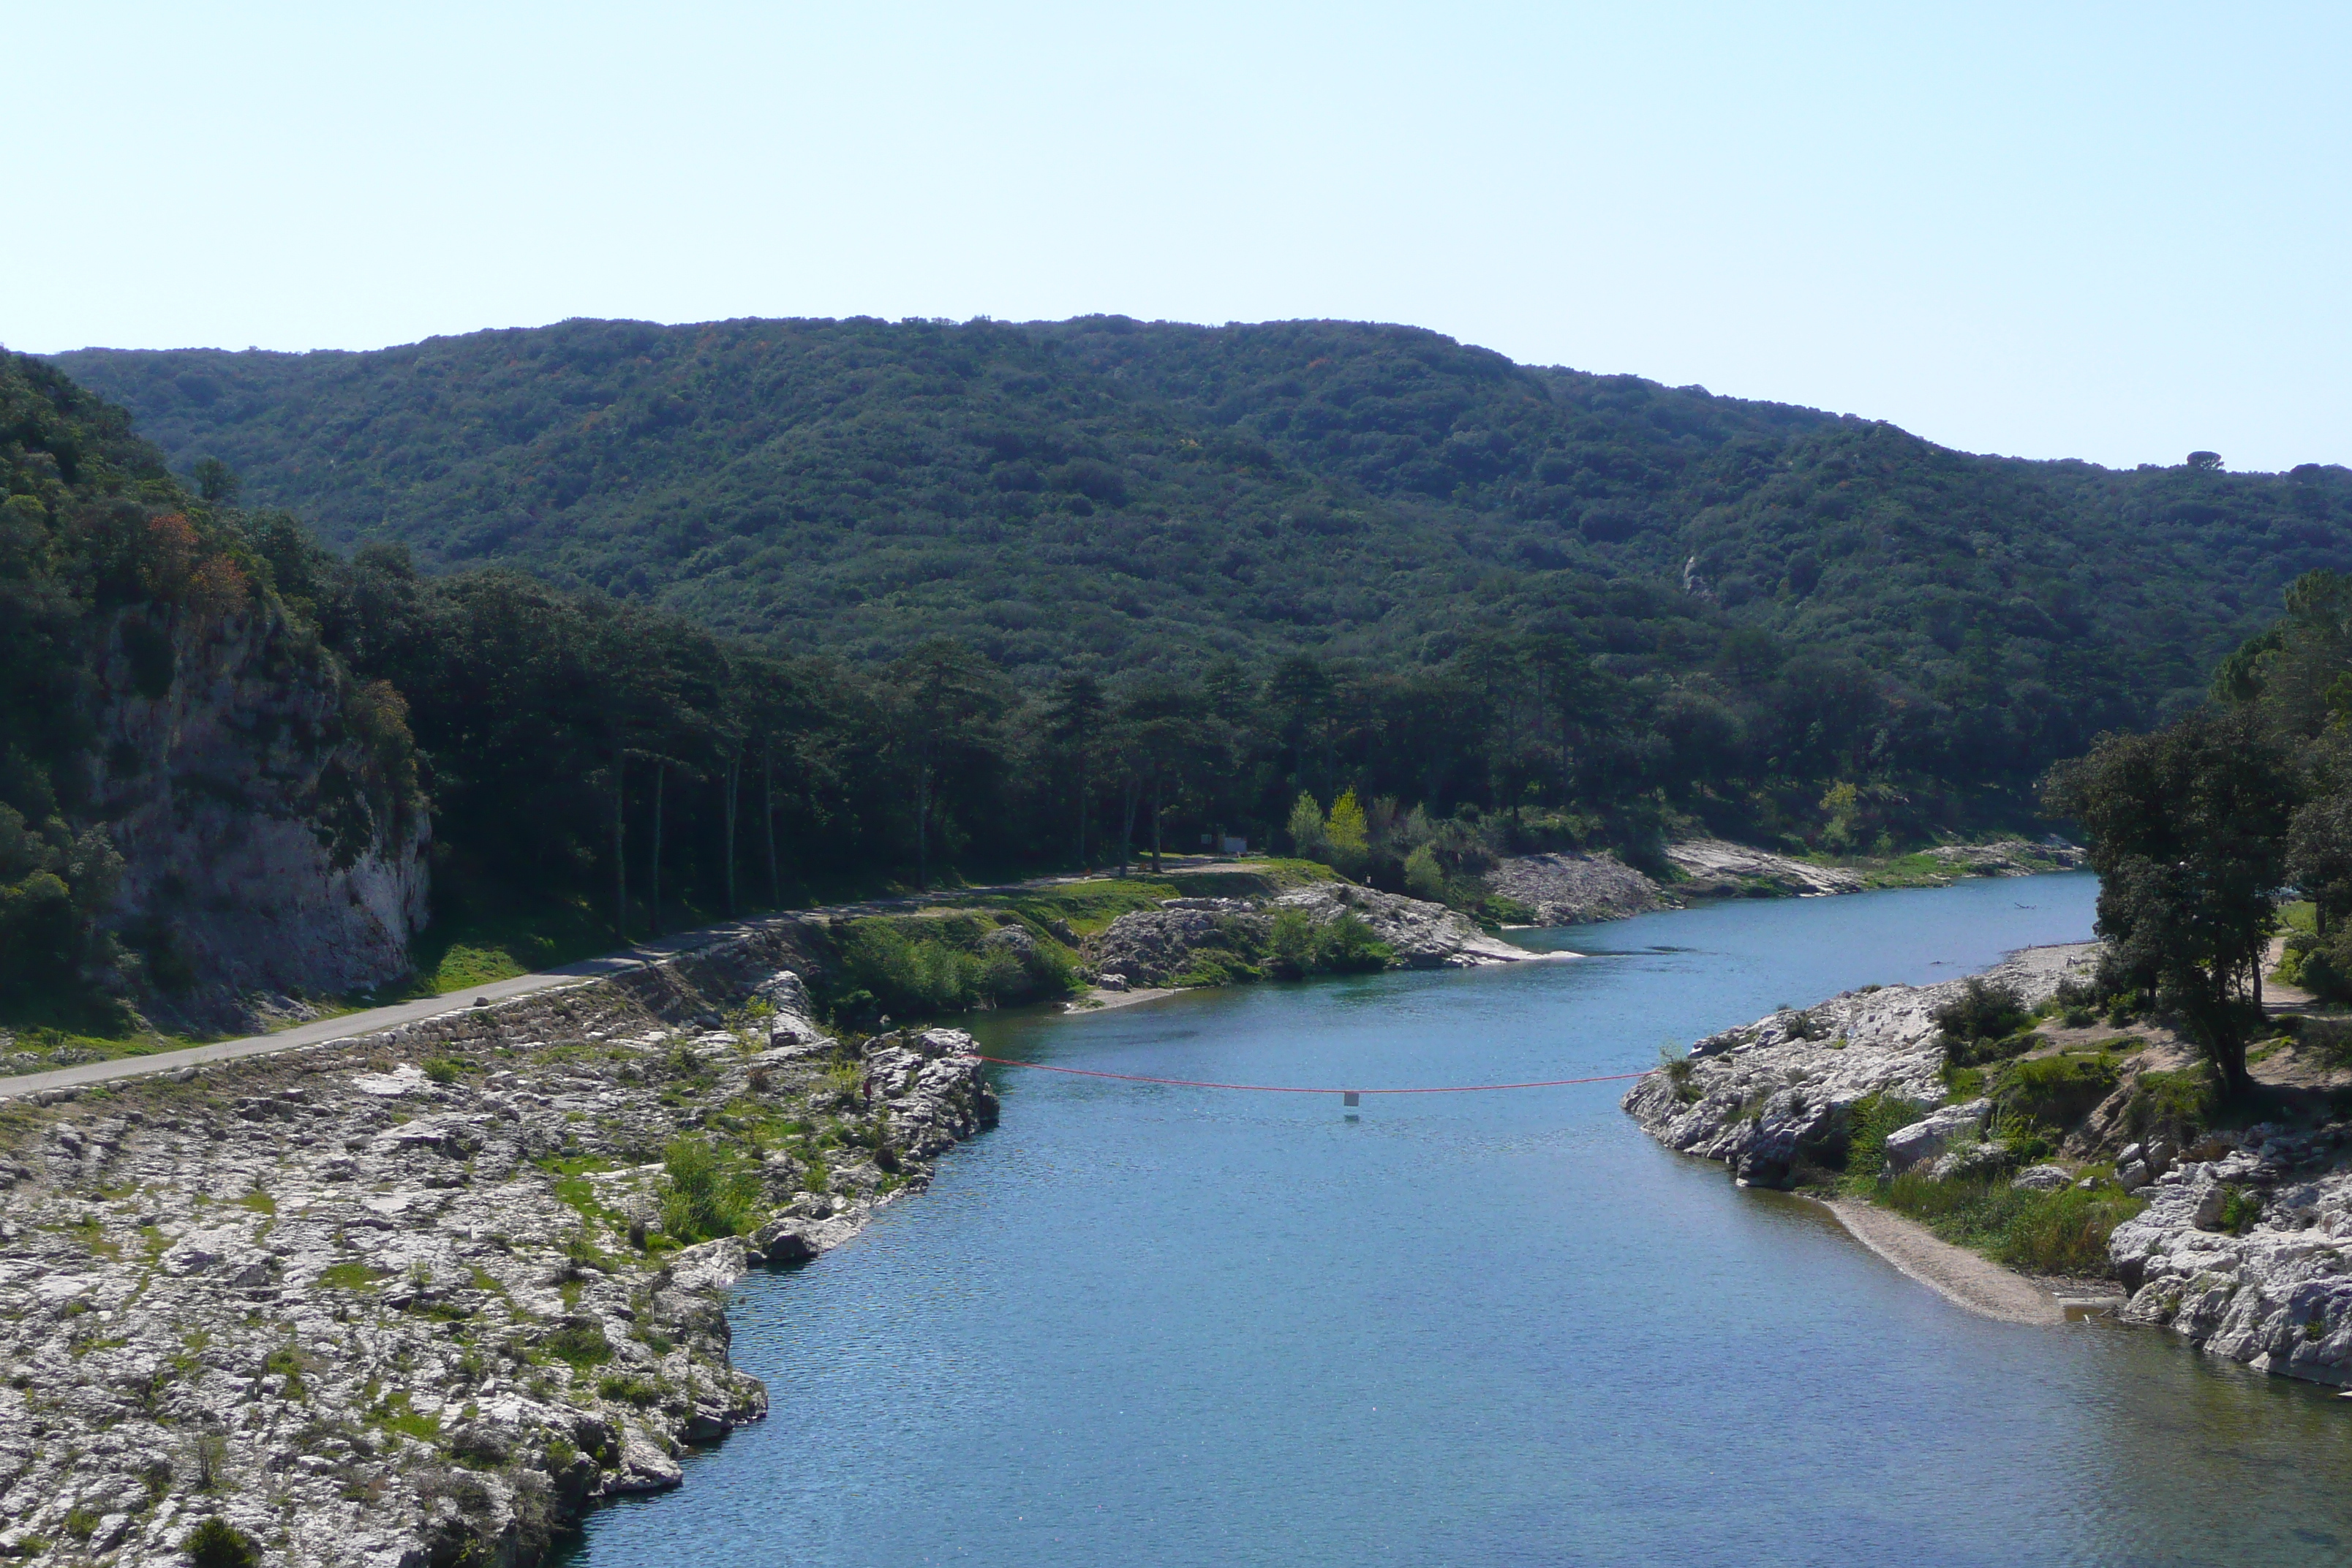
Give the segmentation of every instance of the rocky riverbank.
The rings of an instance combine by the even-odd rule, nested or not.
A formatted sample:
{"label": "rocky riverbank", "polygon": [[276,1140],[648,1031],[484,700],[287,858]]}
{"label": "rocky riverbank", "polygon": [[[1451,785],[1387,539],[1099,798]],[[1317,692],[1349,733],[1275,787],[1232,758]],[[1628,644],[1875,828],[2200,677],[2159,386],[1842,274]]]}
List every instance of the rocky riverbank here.
{"label": "rocky riverbank", "polygon": [[1666,881],[1655,879],[1606,853],[1549,853],[1505,858],[1485,876],[1486,890],[1523,908],[1533,924],[1550,926],[1588,923],[1726,898],[1829,896],[1889,886],[1940,886],[1970,876],[2022,876],[2083,866],[2083,851],[2057,840],[2032,843],[2018,838],[1979,845],[1945,846],[1899,858],[1865,858],[1852,864],[1826,865],[1721,839],[1696,838],[1670,842],[1662,852],[1674,875]]}
{"label": "rocky riverbank", "polygon": [[[1694,1043],[1686,1063],[1645,1075],[1621,1101],[1643,1129],[1672,1149],[1730,1164],[1742,1185],[1787,1186],[1801,1153],[1833,1146],[1846,1134],[1852,1110],[1867,1097],[1885,1094],[1928,1105],[1942,1101],[1945,1054],[1934,1016],[1936,1008],[1963,993],[1966,980],[1925,986],[1874,986],[1846,993],[1802,1011],[1785,1011]],[[2096,949],[2087,944],[2025,950],[1987,973],[1986,981],[2011,985],[2029,1007],[2049,997],[2065,979],[2088,975]],[[1962,1126],[1980,1127],[1990,1108],[1973,1101],[1889,1152],[1898,1162],[1938,1155]]]}
{"label": "rocky riverbank", "polygon": [[993,1121],[996,1105],[960,1031],[929,1030],[835,1042],[814,1024],[795,968],[809,962],[791,924],[630,973],[273,1057],[8,1103],[0,1112],[0,1552],[21,1561],[181,1564],[193,1531],[248,1542],[268,1564],[530,1563],[568,1520],[602,1499],[678,1484],[680,1451],[766,1413],[767,1391],[730,1364],[724,1292],[748,1266],[799,1261],[849,1237],[876,1206],[922,1184],[940,1152]]}
{"label": "rocky riverbank", "polygon": [[[1869,987],[1698,1041],[1686,1059],[1646,1075],[1622,1101],[1641,1126],[1670,1148],[1727,1163],[1742,1184],[1790,1186],[1811,1163],[1841,1159],[1859,1107],[1874,1097],[1919,1108],[1883,1138],[1883,1171],[2046,1194],[2075,1186],[2121,1201],[2124,1215],[2105,1243],[2109,1270],[2127,1294],[2119,1310],[2126,1321],[2167,1327],[2198,1348],[2273,1373],[2335,1385],[2352,1385],[2352,1123],[2334,1114],[2345,1071],[2320,1064],[2333,1055],[2283,1035],[2255,1068],[2270,1093],[2296,1116],[2240,1129],[2168,1129],[2159,1115],[2147,1131],[2151,1086],[2181,1078],[2190,1054],[2161,1027],[2143,1024],[2131,1035],[2053,1024],[2036,1053],[2091,1052],[2111,1068],[2119,1051],[2125,1065],[2064,1130],[2056,1158],[2018,1159],[2007,1141],[2024,1135],[1998,1097],[1951,1098],[1946,1088],[1947,1047],[1935,1013],[1965,993],[1966,980],[1923,987]],[[2032,1007],[2092,966],[2094,944],[2023,951],[1981,977]],[[2060,1315],[1988,1307],[1965,1289],[1944,1290],[1961,1304],[2018,1321],[2058,1321]]]}

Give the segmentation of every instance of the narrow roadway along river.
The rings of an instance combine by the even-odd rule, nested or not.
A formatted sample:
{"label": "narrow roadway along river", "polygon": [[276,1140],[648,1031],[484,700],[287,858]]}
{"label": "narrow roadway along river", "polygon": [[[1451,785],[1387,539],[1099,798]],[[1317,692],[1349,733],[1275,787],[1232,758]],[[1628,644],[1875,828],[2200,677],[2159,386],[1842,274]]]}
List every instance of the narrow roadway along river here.
{"label": "narrow roadway along river", "polygon": [[[1616,1109],[1622,1085],[1364,1101],[1160,1088],[1000,1068],[1003,1127],[948,1158],[931,1192],[887,1210],[861,1239],[794,1272],[754,1275],[737,1292],[735,1359],[770,1383],[774,1415],[689,1463],[684,1489],[593,1515],[572,1568],[786,1565],[1413,1564],[2338,1564],[2352,1557],[2352,1407],[2326,1392],[2200,1361],[2163,1333],[2096,1321],[2030,1329],[1976,1319],[1889,1269],[1813,1205],[1734,1188],[1723,1170],[1663,1152]],[[1663,914],[1536,940],[1592,955],[1580,961],[1202,993],[1084,1018],[998,1016],[981,1026],[984,1050],[1110,1071],[1268,1083],[1397,1086],[1552,1079],[1646,1068],[1659,1047],[1867,982],[1922,982],[1971,972],[2017,946],[2086,938],[2095,882],[2075,875]]]}

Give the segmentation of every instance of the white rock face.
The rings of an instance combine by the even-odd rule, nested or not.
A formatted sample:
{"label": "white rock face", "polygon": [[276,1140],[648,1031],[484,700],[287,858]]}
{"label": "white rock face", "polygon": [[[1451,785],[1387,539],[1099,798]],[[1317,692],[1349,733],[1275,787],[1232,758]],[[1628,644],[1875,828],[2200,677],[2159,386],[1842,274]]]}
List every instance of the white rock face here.
{"label": "white rock face", "polygon": [[[1842,1134],[1844,1117],[1856,1101],[1879,1091],[1932,1105],[1943,1097],[1934,1009],[1962,991],[1964,980],[1923,987],[1892,986],[1844,994],[1801,1012],[1784,1012],[1696,1043],[1682,1081],[1664,1068],[1648,1074],[1623,1098],[1622,1106],[1668,1147],[1730,1163],[1744,1184],[1785,1185],[1801,1147]],[[2088,973],[2096,949],[2087,944],[2025,950],[1985,976],[2015,985],[2030,1005],[2047,996],[2068,976]]]}
{"label": "white rock face", "polygon": [[[168,932],[172,961],[194,980],[188,989],[158,993],[159,1002],[187,1017],[233,1024],[254,1016],[248,994],[347,992],[407,973],[409,936],[422,929],[427,913],[426,816],[402,797],[362,727],[350,679],[270,611],[210,622],[184,608],[158,623],[148,611],[123,611],[101,660],[91,803],[124,859],[123,876],[107,918],[117,925],[159,922]],[[169,688],[150,697],[133,650],[168,648]]]}
{"label": "white rock face", "polygon": [[[118,1563],[184,1568],[181,1539],[214,1512],[256,1540],[268,1564],[503,1563],[530,1556],[550,1525],[601,1498],[678,1485],[682,1449],[765,1414],[767,1391],[729,1363],[726,1291],[749,1266],[803,1259],[850,1237],[880,1203],[922,1185],[940,1152],[993,1121],[995,1107],[967,1035],[945,1029],[877,1037],[852,1051],[817,1033],[779,940],[760,935],[605,981],[451,1014],[388,1033],[212,1068],[190,1082],[128,1079],[105,1094],[11,1108],[0,1170],[0,1545],[44,1562],[87,1562],[103,1539]],[[698,1131],[733,1150],[748,1235],[663,1247],[666,1146]],[[756,993],[780,1008],[768,1032],[710,1030],[690,1021],[741,1004]],[[415,1064],[437,1058],[468,1064],[453,1082],[434,1082]],[[199,1451],[209,1443],[221,1484],[198,1490]],[[85,1542],[68,1523],[98,1521]]]}

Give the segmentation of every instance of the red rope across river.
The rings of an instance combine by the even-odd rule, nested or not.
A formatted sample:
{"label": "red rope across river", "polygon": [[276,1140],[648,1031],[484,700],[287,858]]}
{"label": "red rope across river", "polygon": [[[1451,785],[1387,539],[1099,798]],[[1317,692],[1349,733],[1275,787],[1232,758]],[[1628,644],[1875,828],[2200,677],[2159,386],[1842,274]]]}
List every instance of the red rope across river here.
{"label": "red rope across river", "polygon": [[1390,1089],[1351,1089],[1265,1085],[1192,1080],[1076,1068],[971,1053],[973,1058],[992,1064],[1131,1082],[1257,1092],[1339,1095],[1406,1095],[1527,1089],[1623,1080],[1644,1077],[1643,1071],[1529,1082]]}

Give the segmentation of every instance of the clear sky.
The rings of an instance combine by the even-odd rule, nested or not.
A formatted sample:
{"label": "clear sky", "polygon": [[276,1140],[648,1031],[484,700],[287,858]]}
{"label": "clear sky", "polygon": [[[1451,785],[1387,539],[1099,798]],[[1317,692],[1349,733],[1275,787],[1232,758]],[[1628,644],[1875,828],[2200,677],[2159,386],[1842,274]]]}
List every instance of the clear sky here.
{"label": "clear sky", "polygon": [[1956,447],[2130,465],[2212,447],[2237,469],[2351,461],[2352,6],[2121,5],[463,5],[6,4],[7,222],[0,227],[0,341],[13,347],[368,347],[585,314],[677,321],[748,315],[1048,318],[1097,310],[1200,321],[1322,316],[1413,322],[1513,356],[1885,417]]}

